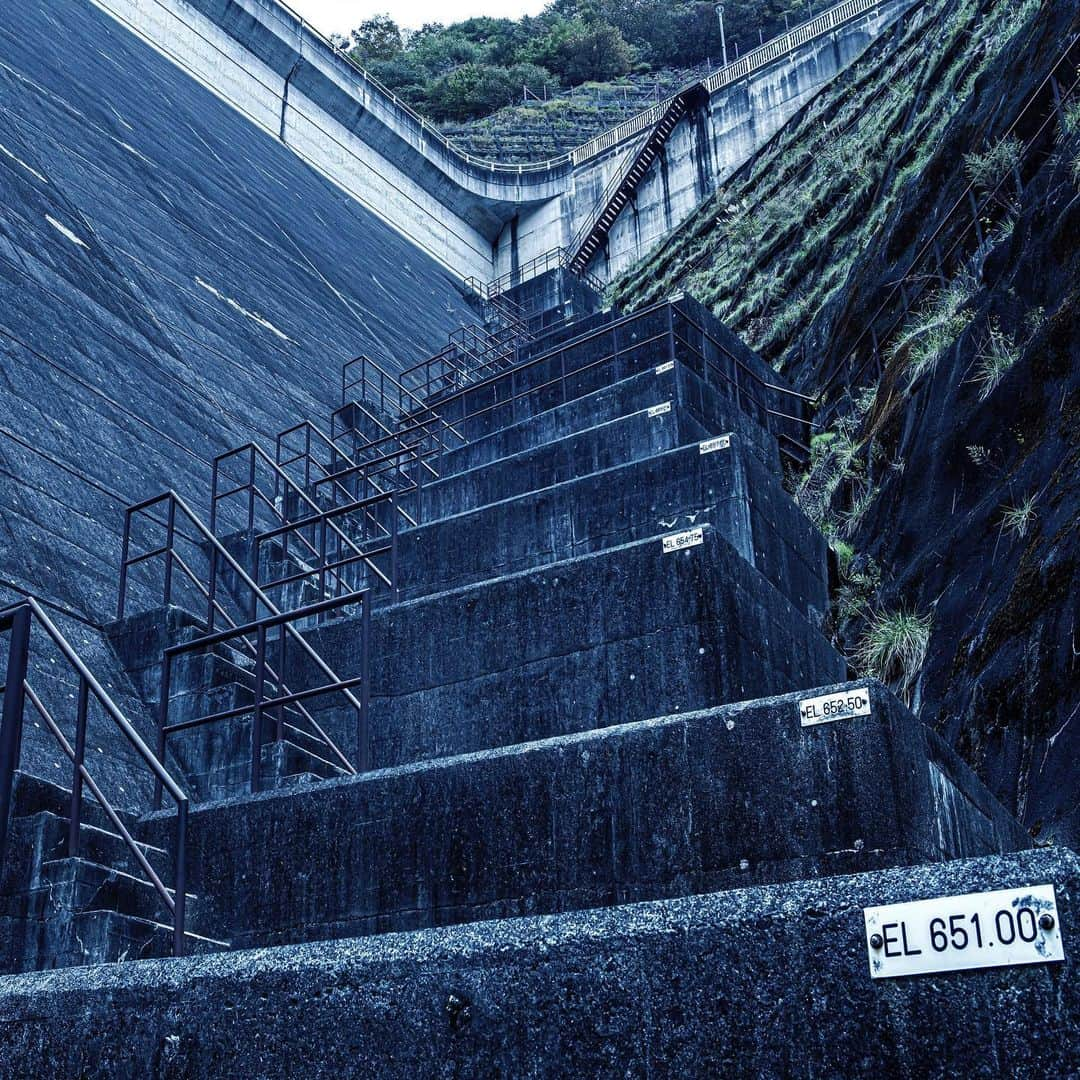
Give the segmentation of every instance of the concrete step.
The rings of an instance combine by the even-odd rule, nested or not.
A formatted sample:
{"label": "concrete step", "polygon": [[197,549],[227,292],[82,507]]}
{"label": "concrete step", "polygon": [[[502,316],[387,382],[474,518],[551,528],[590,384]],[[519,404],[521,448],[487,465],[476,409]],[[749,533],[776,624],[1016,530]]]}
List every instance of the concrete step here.
{"label": "concrete step", "polygon": [[[700,546],[666,553],[659,537],[373,612],[371,651],[371,743],[374,765],[389,765],[605,726],[679,710],[711,706],[846,676],[845,664],[817,629],[711,528],[704,529]],[[359,640],[354,619],[312,630],[308,640],[338,673],[358,671]],[[356,750],[352,718],[320,713],[320,720],[351,756]]]}
{"label": "concrete step", "polygon": [[[168,759],[175,767],[190,797],[198,801],[231,797],[251,791],[251,765],[253,712],[170,734],[167,743]],[[267,710],[262,721],[262,767],[260,778],[264,786],[269,786],[286,776],[298,773],[310,773],[325,778],[343,775],[344,770],[337,763],[332,751],[302,717],[289,712],[283,723],[283,739],[277,740],[277,722],[272,710]],[[196,699],[200,696],[197,692],[183,696]]]}
{"label": "concrete step", "polygon": [[[414,598],[646,538],[709,524],[802,611],[823,613],[828,606],[825,542],[772,476],[733,438],[726,448],[707,453],[696,443],[496,502],[400,533],[398,553],[398,597]],[[658,425],[673,425],[670,411],[646,420]]]}
{"label": "concrete step", "polygon": [[[142,1075],[158,1053],[176,1076],[261,1076],[268,1061],[303,1060],[311,1080],[362,1074],[396,1080],[439,1075],[521,1077],[756,1076],[964,1076],[1067,1077],[1080,1057],[1080,1003],[1069,944],[1080,934],[1080,856],[1060,848],[855,874],[553,916],[502,920],[365,940],[327,942],[149,966],[127,965],[12,980],[0,994],[0,1008],[9,1017],[0,1048],[14,1075],[78,1076],[87,1071],[89,1050],[118,1075]],[[1067,961],[885,981],[868,977],[864,908],[1054,882]],[[790,1016],[803,1010],[814,1022],[806,1037],[792,1038]]]}
{"label": "concrete step", "polygon": [[[82,857],[76,858],[66,857],[42,863],[41,884],[38,889],[29,891],[29,902],[32,908],[39,896],[46,908],[61,906],[72,912],[107,910],[152,921],[168,921],[171,917],[167,906],[153,884],[145,877]],[[188,901],[192,906],[198,898],[189,892]]]}
{"label": "concrete step", "polygon": [[[106,909],[72,913],[51,908],[40,918],[20,919],[0,917],[0,941],[3,955],[11,958],[8,971],[21,972],[93,965],[108,965],[112,968],[125,961],[173,956],[173,925],[153,919],[145,919]],[[199,956],[227,951],[229,943],[192,932],[184,932],[185,956]]]}
{"label": "concrete step", "polygon": [[[205,888],[211,921],[238,947],[372,933],[535,913],[567,911],[734,887],[983,855],[1028,846],[1028,838],[955,754],[878,684],[859,682],[655,719],[421,765],[384,770],[326,786],[194,809],[189,827],[192,872]],[[826,693],[863,697],[870,714],[807,727],[800,720],[800,700]],[[168,833],[170,814],[149,819],[146,827]]]}
{"label": "concrete step", "polygon": [[[17,772],[15,781],[11,814],[13,822],[45,812],[65,821],[69,818],[71,794],[71,789],[29,773]],[[84,825],[92,826],[105,831],[114,832],[115,828],[109,816],[88,791],[84,790],[81,812],[81,820]],[[138,815],[122,807],[113,806],[125,827],[134,832]],[[118,790],[105,792],[107,797],[115,794],[118,798],[124,794]],[[70,776],[65,776],[65,781],[70,781]]]}
{"label": "concrete step", "polygon": [[[40,811],[32,815],[13,819],[9,836],[9,851],[20,853],[7,861],[9,865],[18,866],[18,881],[8,874],[6,865],[0,893],[39,885],[40,867],[47,862],[68,857],[69,818],[46,811]],[[94,862],[116,867],[132,874],[141,875],[143,871],[124,839],[112,827],[105,829],[82,822],[79,835],[79,856]],[[165,880],[170,880],[173,872],[171,850],[136,840],[136,844],[155,872]],[[92,802],[92,797],[87,797],[86,802]]]}
{"label": "concrete step", "polygon": [[[714,392],[729,399],[748,418],[764,431],[785,432],[806,441],[805,425],[796,417],[803,411],[798,399],[780,395],[785,381],[697,303],[682,296],[677,305],[662,305],[636,314],[631,322],[615,323],[566,342],[550,352],[460,391],[454,382],[429,400],[432,407],[470,441],[494,430],[650,370],[664,369],[667,363],[685,364],[710,384]],[[702,348],[714,358],[707,369],[702,357]],[[783,418],[779,413],[796,415],[795,421]],[[741,389],[731,379],[737,373]],[[685,334],[698,345],[687,344]],[[765,392],[760,382],[772,388]],[[702,337],[701,326],[710,337]]]}
{"label": "concrete step", "polygon": [[426,483],[419,500],[421,522],[426,523],[505,499],[541,489],[705,439],[712,434],[686,409],[676,404],[664,417],[650,416],[650,409],[639,410],[577,433],[463,472],[457,472]]}
{"label": "concrete step", "polygon": [[443,454],[432,462],[444,478],[565,439],[668,401],[701,423],[708,433],[734,431],[770,466],[780,473],[775,441],[726,397],[678,362],[674,367],[657,373],[655,368],[564,402],[556,398],[549,408],[537,412],[508,406],[484,422],[488,429],[475,434],[466,445]]}

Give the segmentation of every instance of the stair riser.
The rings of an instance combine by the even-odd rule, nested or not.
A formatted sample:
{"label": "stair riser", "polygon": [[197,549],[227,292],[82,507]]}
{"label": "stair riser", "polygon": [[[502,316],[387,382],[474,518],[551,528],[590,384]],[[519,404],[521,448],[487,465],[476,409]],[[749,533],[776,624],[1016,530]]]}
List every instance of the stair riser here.
{"label": "stair riser", "polygon": [[[375,611],[372,621],[372,738],[376,764],[385,765],[515,742],[790,689],[822,677],[842,678],[843,664],[818,631],[717,535],[707,531],[702,545],[677,553],[664,553],[659,539],[424,601]],[[310,636],[315,649],[339,672],[355,672],[360,664],[355,622],[323,627]],[[353,750],[348,718],[327,713],[325,724]]]}
{"label": "stair riser", "polygon": [[[708,523],[803,611],[827,609],[824,543],[772,477],[733,441],[729,448],[702,455],[697,444],[491,505],[400,534],[398,560],[398,596],[411,599],[628,543]],[[675,427],[671,412],[650,419],[655,426]]]}
{"label": "stair riser", "polygon": [[683,365],[677,364],[673,370],[657,375],[653,369],[518,422],[444,455],[435,461],[440,474],[447,477],[561,440],[568,440],[580,433],[670,400],[701,422],[709,433],[733,431],[769,465],[778,465],[775,442],[718,390],[707,385]]}
{"label": "stair riser", "polygon": [[[652,722],[426,769],[399,771],[289,796],[287,816],[277,798],[195,812],[191,825],[193,861],[213,900],[213,917],[243,944],[289,941],[606,905],[623,901],[709,891],[743,885],[1024,847],[1024,836],[960,765],[893,700],[874,691],[873,716],[812,728],[801,728],[792,698]],[[951,797],[951,840],[943,846],[935,819],[941,810],[926,760],[933,758]]]}
{"label": "stair riser", "polygon": [[455,475],[426,485],[421,498],[421,521],[428,523],[484,505],[582,477],[706,438],[711,433],[687,411],[675,406],[663,423],[641,411],[605,425],[467,473]]}
{"label": "stair riser", "polygon": [[[0,891],[4,893],[25,887],[34,888],[40,885],[40,867],[45,862],[68,857],[69,820],[47,812],[41,812],[30,817],[17,818],[13,821],[9,838],[9,852],[15,853],[8,865],[18,864],[17,871],[9,873],[7,865]],[[80,830],[78,854],[87,860],[142,876],[142,871],[130,849],[122,837],[94,828],[85,827]],[[154,870],[167,882],[171,879],[172,867],[169,855],[144,846],[141,850]]]}

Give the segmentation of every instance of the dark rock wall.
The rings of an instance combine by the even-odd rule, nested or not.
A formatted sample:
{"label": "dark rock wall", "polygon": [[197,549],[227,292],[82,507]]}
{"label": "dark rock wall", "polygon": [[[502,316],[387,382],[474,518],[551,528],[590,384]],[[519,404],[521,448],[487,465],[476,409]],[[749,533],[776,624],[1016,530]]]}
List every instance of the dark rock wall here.
{"label": "dark rock wall", "polygon": [[[856,450],[817,516],[863,577],[862,595],[838,594],[834,640],[853,655],[877,611],[914,610],[933,619],[926,662],[912,688],[921,717],[948,737],[1028,827],[1067,843],[1080,837],[1077,766],[1080,732],[1076,570],[1080,543],[1080,453],[1076,431],[1080,399],[1080,130],[1055,114],[1051,70],[1065,96],[1076,78],[1077,6],[1065,0],[1026,5],[990,0],[928,0],[824,93],[658,252],[617,286],[620,299],[638,303],[683,284],[769,357],[807,393],[823,393],[818,430],[850,440]],[[917,378],[904,334],[932,309],[936,291],[962,289],[961,316],[940,335],[935,358]],[[1034,143],[1014,173],[1008,160],[971,193],[983,204],[976,234],[965,189],[979,163],[1009,132],[1032,100],[1013,133],[1021,145]],[[980,366],[994,349],[994,333],[1014,362],[990,393],[980,380]],[[1021,528],[1012,513],[1029,502],[1033,511]]]}

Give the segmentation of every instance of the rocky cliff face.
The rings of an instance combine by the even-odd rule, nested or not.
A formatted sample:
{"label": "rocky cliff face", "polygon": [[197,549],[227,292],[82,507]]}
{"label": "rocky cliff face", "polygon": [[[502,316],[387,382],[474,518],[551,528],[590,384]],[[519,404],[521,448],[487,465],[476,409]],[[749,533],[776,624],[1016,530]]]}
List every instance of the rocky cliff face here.
{"label": "rocky cliff face", "polygon": [[1080,14],[1067,1],[932,0],[912,12],[854,68],[817,98],[678,232],[615,286],[616,299],[631,305],[682,288],[701,299],[819,402],[808,472],[790,478],[799,499],[830,538],[837,560],[831,632],[856,665],[884,675],[955,745],[1038,837],[1075,844],[1080,838],[1077,756],[1080,740],[1076,567],[1080,545],[1080,454],[1076,432],[1080,403],[1080,49]]}

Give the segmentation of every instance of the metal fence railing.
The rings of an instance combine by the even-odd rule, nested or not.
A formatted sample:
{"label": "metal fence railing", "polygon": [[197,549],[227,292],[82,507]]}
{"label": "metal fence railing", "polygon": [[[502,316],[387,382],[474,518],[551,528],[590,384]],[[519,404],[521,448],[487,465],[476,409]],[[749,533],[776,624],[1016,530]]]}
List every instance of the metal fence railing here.
{"label": "metal fence railing", "polygon": [[[320,33],[295,11],[279,0],[278,4],[300,24],[301,30],[317,41],[361,80],[365,93],[398,113],[398,126],[406,129],[419,149],[433,143],[449,157],[467,168],[489,176],[513,178],[528,174],[541,174],[580,165],[656,124],[678,94],[673,95],[570,151],[541,161],[526,163],[508,163],[476,156],[457,147],[438,128],[362,67],[341,47]],[[881,6],[883,0],[845,0],[820,15],[775,38],[698,82],[679,89],[680,94],[695,85],[703,85],[710,94],[750,75],[798,49]]]}

